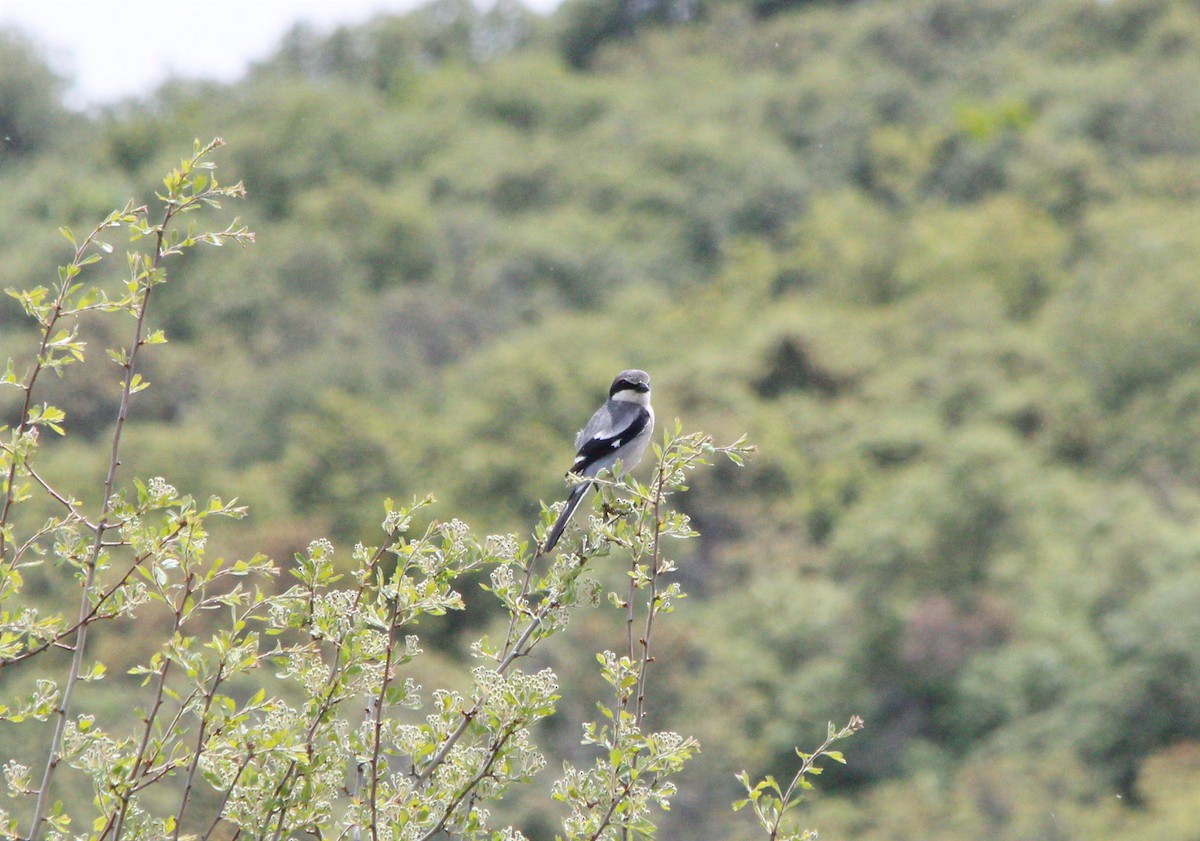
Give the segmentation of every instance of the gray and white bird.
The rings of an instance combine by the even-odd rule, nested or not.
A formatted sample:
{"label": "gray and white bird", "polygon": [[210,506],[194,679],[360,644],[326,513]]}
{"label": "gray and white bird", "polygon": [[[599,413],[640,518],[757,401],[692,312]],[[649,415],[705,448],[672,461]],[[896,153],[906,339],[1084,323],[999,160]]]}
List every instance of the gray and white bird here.
{"label": "gray and white bird", "polygon": [[[631,469],[639,463],[652,436],[654,425],[654,413],[650,403],[650,383],[648,374],[643,370],[629,369],[617,375],[610,386],[608,399],[593,415],[576,437],[577,454],[568,475],[595,477],[603,470],[612,468],[619,459],[624,469]],[[581,482],[573,488],[561,513],[547,535],[542,551],[547,554],[553,549],[578,506],[593,483]]]}

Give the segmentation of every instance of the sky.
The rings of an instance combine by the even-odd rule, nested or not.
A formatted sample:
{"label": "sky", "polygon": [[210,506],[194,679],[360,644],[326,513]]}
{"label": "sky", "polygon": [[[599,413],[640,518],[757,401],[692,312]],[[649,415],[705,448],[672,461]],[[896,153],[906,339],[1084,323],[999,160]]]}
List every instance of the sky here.
{"label": "sky", "polygon": [[[297,22],[304,20],[327,32],[339,25],[360,23],[382,12],[404,12],[421,4],[421,0],[154,0],[109,0],[0,0],[0,28],[15,28],[30,37],[48,59],[55,71],[72,82],[67,93],[67,105],[78,108],[112,103],[130,96],[149,94],[170,76],[232,81],[240,77],[250,64],[271,54],[284,34]],[[527,3],[531,8],[546,10],[556,4],[551,0]]]}

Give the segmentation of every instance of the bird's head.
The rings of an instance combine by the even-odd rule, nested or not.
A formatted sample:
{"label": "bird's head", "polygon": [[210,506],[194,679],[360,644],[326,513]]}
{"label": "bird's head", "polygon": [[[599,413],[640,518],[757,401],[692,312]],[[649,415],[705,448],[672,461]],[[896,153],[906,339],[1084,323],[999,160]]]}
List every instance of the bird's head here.
{"label": "bird's head", "polygon": [[610,387],[609,394],[609,399],[639,403],[643,405],[648,404],[651,390],[649,376],[644,370],[630,369],[622,372],[615,377]]}

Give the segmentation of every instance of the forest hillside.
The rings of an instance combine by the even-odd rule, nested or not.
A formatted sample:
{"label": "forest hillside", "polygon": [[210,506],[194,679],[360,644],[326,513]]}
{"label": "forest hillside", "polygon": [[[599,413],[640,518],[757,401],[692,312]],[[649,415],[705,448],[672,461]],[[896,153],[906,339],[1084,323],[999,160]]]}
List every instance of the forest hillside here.
{"label": "forest hillside", "polygon": [[[660,837],[706,841],[752,837],[731,809],[740,769],[789,777],[793,751],[855,713],[867,721],[803,818],[830,840],[1194,839],[1200,820],[1200,130],[1200,4],[1175,0],[860,0],[570,0],[547,18],[505,0],[483,13],[464,0],[440,0],[417,11],[326,34],[299,28],[236,85],[172,83],[151,97],[85,115],[65,110],[47,60],[14,32],[0,35],[0,289],[48,283],[69,250],[58,227],[89,227],[132,194],[143,202],[195,138],[224,137],[220,170],[250,191],[236,209],[258,242],[179,261],[155,311],[171,347],[152,358],[128,428],[128,475],[163,476],[184,487],[241,498],[251,517],[213,536],[226,553],[287,559],[322,535],[348,547],[377,525],[382,499],[437,495],[436,516],[458,516],[480,529],[528,535],[544,503],[560,500],[574,435],[619,369],[648,369],[661,425],[707,430],[726,442],[745,432],[760,452],[744,469],[723,467],[700,478],[682,503],[704,538],[680,551],[687,592],[662,649],[656,715],[702,743]],[[67,487],[105,461],[100,440],[116,409],[103,359],[51,384],[74,434],[46,447],[42,466]],[[545,656],[560,677],[565,715],[581,706],[592,646]],[[0,301],[0,359],[28,355],[32,334],[16,300]],[[463,656],[475,630],[469,615],[433,642],[450,662]],[[549,726],[551,751],[577,752],[579,732]],[[554,824],[525,814],[530,839],[553,838]],[[608,631],[586,615],[571,629],[580,641]],[[17,405],[0,391],[5,424]]]}

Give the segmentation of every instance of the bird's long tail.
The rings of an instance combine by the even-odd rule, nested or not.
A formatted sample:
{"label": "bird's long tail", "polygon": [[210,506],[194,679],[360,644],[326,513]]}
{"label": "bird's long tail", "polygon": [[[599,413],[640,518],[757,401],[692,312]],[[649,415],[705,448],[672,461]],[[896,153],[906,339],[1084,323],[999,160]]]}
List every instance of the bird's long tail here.
{"label": "bird's long tail", "polygon": [[571,493],[564,508],[548,534],[542,550],[542,554],[547,554],[553,550],[575,511],[583,499],[587,490],[591,487],[591,483],[583,483],[576,486]]}

